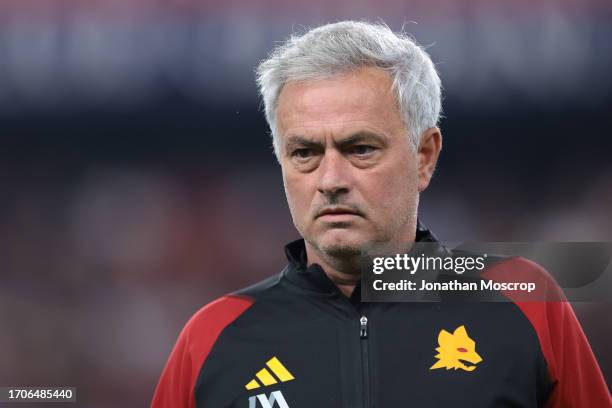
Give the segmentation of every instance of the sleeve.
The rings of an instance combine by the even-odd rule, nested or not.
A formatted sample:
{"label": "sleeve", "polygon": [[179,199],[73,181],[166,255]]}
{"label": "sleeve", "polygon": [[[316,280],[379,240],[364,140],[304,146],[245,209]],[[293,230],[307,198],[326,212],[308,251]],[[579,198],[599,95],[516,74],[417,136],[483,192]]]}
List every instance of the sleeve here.
{"label": "sleeve", "polygon": [[549,376],[553,386],[545,406],[547,408],[581,408],[585,407],[612,408],[612,398],[601,371],[585,335],[570,304],[565,297],[561,289],[548,272],[539,265],[524,258],[510,258],[495,265],[485,272],[483,277],[501,282],[510,281],[535,282],[538,288],[535,296],[530,302],[511,292],[501,292],[518,307],[531,323],[537,335],[543,355],[547,363]]}
{"label": "sleeve", "polygon": [[608,388],[591,348],[570,304],[566,302],[550,302],[546,304],[547,308],[546,316],[549,334],[546,347],[548,351],[544,353],[548,362],[551,373],[556,383],[547,402],[546,408],[585,407],[597,407],[608,408],[612,407],[612,399]]}
{"label": "sleeve", "polygon": [[156,388],[151,405],[155,408],[195,408],[194,388],[202,367],[221,333],[230,324],[249,308],[254,302],[248,298],[230,295],[221,298],[209,304],[196,313],[189,321],[181,332],[162,373]]}

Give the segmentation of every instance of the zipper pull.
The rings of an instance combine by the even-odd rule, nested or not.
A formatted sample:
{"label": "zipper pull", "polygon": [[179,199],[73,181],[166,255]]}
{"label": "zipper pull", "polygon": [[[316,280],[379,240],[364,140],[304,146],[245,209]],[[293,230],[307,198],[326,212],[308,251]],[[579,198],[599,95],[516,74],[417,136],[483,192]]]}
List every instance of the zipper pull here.
{"label": "zipper pull", "polygon": [[368,320],[366,316],[365,315],[360,318],[360,338],[365,339],[363,338],[367,338],[367,326]]}

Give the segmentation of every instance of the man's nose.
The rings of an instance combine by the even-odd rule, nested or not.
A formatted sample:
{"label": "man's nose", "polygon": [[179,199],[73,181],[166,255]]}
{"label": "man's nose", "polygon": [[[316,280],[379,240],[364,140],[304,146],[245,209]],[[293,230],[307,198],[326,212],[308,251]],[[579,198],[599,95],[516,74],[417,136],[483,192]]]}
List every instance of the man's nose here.
{"label": "man's nose", "polygon": [[329,152],[326,152],[318,168],[319,174],[318,187],[318,191],[329,198],[334,198],[341,194],[348,193],[350,189],[350,164],[346,160],[339,152],[333,150]]}

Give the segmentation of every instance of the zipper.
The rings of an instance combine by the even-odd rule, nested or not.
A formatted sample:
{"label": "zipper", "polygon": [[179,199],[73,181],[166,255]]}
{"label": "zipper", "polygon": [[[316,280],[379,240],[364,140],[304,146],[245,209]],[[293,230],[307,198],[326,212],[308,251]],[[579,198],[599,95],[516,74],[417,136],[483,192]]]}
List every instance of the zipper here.
{"label": "zipper", "polygon": [[368,318],[363,314],[360,319],[360,336],[362,364],[363,392],[364,408],[370,408],[370,382],[369,369],[368,346]]}

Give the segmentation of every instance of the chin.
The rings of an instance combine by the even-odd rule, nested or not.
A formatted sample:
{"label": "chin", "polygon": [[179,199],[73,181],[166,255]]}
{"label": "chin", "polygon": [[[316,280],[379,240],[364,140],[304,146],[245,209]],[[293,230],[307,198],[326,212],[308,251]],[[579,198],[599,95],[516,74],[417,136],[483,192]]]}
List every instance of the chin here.
{"label": "chin", "polygon": [[334,258],[352,258],[357,256],[361,256],[363,252],[362,247],[352,246],[348,244],[336,244],[338,245],[324,246],[320,250],[328,256]]}
{"label": "chin", "polygon": [[357,237],[352,234],[345,231],[340,232],[330,231],[325,236],[318,240],[317,245],[320,251],[331,257],[340,258],[348,258],[362,255],[366,252],[367,242],[361,237]]}

